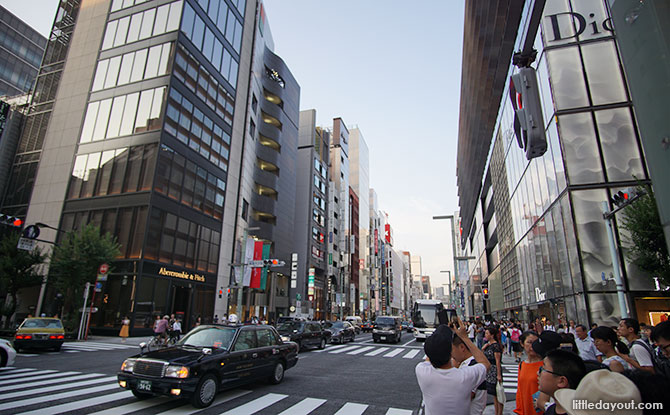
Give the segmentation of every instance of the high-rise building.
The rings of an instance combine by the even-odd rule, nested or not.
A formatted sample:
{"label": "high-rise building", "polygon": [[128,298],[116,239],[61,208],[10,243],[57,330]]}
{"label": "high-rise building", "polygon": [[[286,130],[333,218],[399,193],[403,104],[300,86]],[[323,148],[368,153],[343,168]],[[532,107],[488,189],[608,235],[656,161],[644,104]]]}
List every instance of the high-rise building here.
{"label": "high-rise building", "polygon": [[43,55],[47,39],[5,8],[0,5],[0,96],[12,96],[30,92],[33,86]]}
{"label": "high-rise building", "polygon": [[[582,323],[616,324],[623,312],[617,299],[616,285],[610,277],[613,268],[602,204],[612,209],[611,196],[622,188],[648,182],[649,175],[636,126],[636,118],[611,23],[608,1],[547,0],[543,10],[536,10],[534,2],[500,2],[500,7],[469,0],[466,4],[462,86],[461,111],[459,127],[458,170],[459,199],[462,233],[460,243],[466,254],[475,258],[469,264],[471,314],[491,314],[528,320],[545,317],[553,321],[573,319]],[[510,93],[509,77],[518,71],[513,62],[513,53],[522,49],[531,43],[538,52],[531,64],[537,71],[543,117],[540,121],[546,134],[547,152],[528,161],[515,131],[515,115]],[[621,265],[627,306],[632,316],[643,322],[655,324],[660,312],[670,312],[669,292],[660,290],[652,278],[633,265],[626,256],[625,231],[616,225],[617,257]],[[480,295],[482,286],[488,287],[490,300],[485,302]],[[536,34],[533,30],[534,21],[540,24]]]}
{"label": "high-rise building", "polygon": [[369,220],[370,238],[369,255],[370,259],[369,264],[370,284],[369,288],[370,308],[370,315],[381,314],[381,292],[382,270],[383,256],[382,252],[383,240],[383,235],[382,214],[379,208],[378,199],[376,192],[372,187],[369,191]]}
{"label": "high-rise building", "polygon": [[359,128],[355,127],[350,129],[350,185],[356,197],[358,204],[358,219],[357,241],[358,263],[354,265],[358,272],[357,308],[363,318],[369,317],[369,300],[370,270],[369,266],[370,254],[370,229],[369,196],[370,187],[369,152],[366,142]]}
{"label": "high-rise building", "polygon": [[[264,39],[254,43],[254,31],[266,29],[260,3],[254,0],[130,0],[73,0],[60,3],[19,147],[3,209],[27,217],[27,223],[43,223],[62,231],[80,229],[90,222],[115,235],[121,245],[121,253],[94,304],[99,309],[90,322],[95,330],[115,330],[124,314],[131,318],[131,333],[149,333],[154,315],[176,313],[188,328],[200,317],[204,323],[227,312],[228,296],[220,294],[234,279],[232,264],[238,260],[243,230],[256,227],[258,238],[273,242],[274,252],[285,258],[284,241],[293,224],[278,218],[277,209],[293,209],[291,193],[286,182],[295,181],[294,164],[297,139],[298,86],[281,61],[268,48]],[[268,313],[271,305],[257,291],[247,290],[244,311]],[[44,227],[39,238],[56,242],[57,231]],[[275,203],[270,192],[285,193],[291,202]],[[280,160],[273,143],[284,144],[288,158]],[[259,135],[249,129],[253,122],[257,124]],[[274,169],[284,168],[282,180]]]}
{"label": "high-rise building", "polygon": [[300,111],[300,124],[298,150],[297,179],[295,218],[295,244],[298,257],[297,284],[291,291],[291,302],[295,303],[298,295],[302,300],[300,306],[304,303],[306,312],[316,318],[330,320],[334,316],[332,306],[337,279],[329,272],[333,265],[333,252],[327,248],[333,245],[333,232],[327,221],[329,209],[328,174],[330,133],[316,125],[316,110]]}

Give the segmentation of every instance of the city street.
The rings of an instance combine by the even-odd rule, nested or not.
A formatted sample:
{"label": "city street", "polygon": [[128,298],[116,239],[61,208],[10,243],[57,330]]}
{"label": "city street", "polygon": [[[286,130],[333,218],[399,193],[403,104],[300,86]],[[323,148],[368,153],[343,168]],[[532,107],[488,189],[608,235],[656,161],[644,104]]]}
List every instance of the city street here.
{"label": "city street", "polygon": [[[398,344],[379,344],[373,342],[370,334],[360,333],[354,342],[301,352],[297,366],[288,371],[283,383],[275,386],[259,382],[219,393],[213,405],[203,410],[196,410],[187,401],[159,397],[140,402],[128,391],[121,390],[116,383],[116,372],[123,360],[137,352],[137,344],[144,339],[132,338],[125,345],[117,338],[95,338],[86,342],[66,342],[60,352],[26,352],[19,354],[13,367],[0,370],[0,414],[123,414],[127,413],[148,414],[249,414],[253,413],[295,415],[304,414],[369,414],[408,415],[416,412],[421,400],[421,395],[414,373],[414,367],[424,356],[422,343],[416,343],[411,334],[405,333]],[[515,383],[511,379],[512,374],[506,370],[505,381],[509,401],[514,399]],[[506,367],[516,368],[513,363]]]}

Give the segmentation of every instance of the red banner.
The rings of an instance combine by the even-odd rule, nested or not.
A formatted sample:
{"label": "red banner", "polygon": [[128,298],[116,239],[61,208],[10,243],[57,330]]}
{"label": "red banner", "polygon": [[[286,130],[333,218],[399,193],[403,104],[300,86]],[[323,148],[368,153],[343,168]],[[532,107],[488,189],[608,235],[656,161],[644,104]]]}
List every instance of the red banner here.
{"label": "red banner", "polygon": [[391,243],[391,229],[390,224],[385,224],[385,240],[387,243]]}
{"label": "red banner", "polygon": [[[251,277],[250,288],[260,288],[261,284],[262,270],[261,266],[252,268]],[[253,260],[263,260],[263,241],[255,241],[254,246],[254,251]]]}

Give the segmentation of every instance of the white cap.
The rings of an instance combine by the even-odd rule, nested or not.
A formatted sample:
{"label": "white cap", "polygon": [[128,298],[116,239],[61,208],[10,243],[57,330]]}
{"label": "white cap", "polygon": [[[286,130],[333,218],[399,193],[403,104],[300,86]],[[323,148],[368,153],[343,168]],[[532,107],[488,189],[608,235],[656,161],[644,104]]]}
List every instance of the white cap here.
{"label": "white cap", "polygon": [[[600,403],[617,404],[629,404],[642,402],[640,391],[634,383],[622,374],[605,369],[589,372],[580,382],[576,390],[570,389],[559,389],[554,394],[556,401],[571,415],[613,414],[611,408],[588,408],[583,405]],[[642,409],[624,407],[616,409],[616,414],[629,414],[642,415]]]}
{"label": "white cap", "polygon": [[237,315],[233,313],[229,315],[228,320],[231,323],[237,323],[239,320]]}

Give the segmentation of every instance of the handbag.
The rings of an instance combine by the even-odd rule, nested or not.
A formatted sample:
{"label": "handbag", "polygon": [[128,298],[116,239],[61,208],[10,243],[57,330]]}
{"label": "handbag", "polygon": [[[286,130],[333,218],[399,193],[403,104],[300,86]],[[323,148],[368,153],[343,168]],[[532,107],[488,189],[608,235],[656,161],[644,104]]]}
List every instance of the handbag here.
{"label": "handbag", "polygon": [[496,396],[499,402],[504,404],[507,401],[505,392],[504,387],[501,382],[497,382],[496,385]]}

